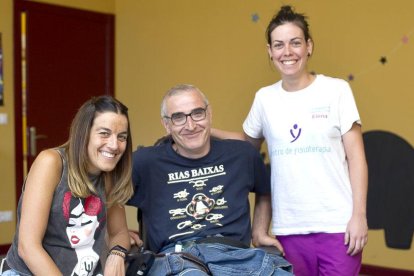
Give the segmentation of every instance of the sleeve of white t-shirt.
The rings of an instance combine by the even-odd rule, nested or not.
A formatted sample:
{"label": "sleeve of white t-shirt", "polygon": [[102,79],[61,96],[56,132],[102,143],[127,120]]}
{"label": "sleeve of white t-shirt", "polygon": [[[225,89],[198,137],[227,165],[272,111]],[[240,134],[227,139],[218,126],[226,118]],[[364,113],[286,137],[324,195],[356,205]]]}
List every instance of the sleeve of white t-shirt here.
{"label": "sleeve of white t-shirt", "polygon": [[260,101],[260,98],[257,92],[250,110],[243,124],[243,129],[245,133],[249,136],[253,138],[259,139],[263,137],[263,118],[262,113],[263,111],[263,107]]}
{"label": "sleeve of white t-shirt", "polygon": [[349,131],[354,123],[361,125],[360,117],[354,97],[350,86],[347,81],[342,80],[341,90],[339,101],[339,118],[340,122],[341,134],[342,135]]}

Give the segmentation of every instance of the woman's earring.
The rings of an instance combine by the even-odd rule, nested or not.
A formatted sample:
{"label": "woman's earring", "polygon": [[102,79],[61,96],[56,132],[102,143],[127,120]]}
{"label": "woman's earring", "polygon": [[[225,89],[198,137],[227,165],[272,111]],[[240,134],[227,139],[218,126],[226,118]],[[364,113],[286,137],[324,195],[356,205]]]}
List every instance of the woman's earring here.
{"label": "woman's earring", "polygon": [[307,55],[309,58],[311,55],[311,53],[309,51]]}
{"label": "woman's earring", "polygon": [[274,61],[273,60],[273,57],[271,55],[270,60]]}

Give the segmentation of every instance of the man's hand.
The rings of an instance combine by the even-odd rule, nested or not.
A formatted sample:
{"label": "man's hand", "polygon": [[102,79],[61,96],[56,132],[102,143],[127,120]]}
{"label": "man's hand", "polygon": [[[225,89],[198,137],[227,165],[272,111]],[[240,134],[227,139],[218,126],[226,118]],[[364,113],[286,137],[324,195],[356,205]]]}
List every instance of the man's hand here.
{"label": "man's hand", "polygon": [[276,247],[281,253],[283,257],[285,255],[283,247],[279,241],[274,237],[269,235],[260,235],[262,236],[253,237],[253,239],[252,241],[254,246],[257,247]]}
{"label": "man's hand", "polygon": [[143,242],[140,238],[139,236],[139,232],[132,230],[128,230],[130,238],[131,244],[131,246],[135,245],[139,247],[141,247],[143,246]]}

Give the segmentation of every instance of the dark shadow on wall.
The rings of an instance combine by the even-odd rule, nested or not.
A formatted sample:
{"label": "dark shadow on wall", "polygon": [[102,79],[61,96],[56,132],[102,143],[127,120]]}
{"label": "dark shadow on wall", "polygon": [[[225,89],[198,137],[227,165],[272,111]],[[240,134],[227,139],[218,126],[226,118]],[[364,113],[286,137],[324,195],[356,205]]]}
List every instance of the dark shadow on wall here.
{"label": "dark shadow on wall", "polygon": [[395,134],[385,131],[370,131],[363,134],[364,141],[369,173],[368,195],[367,202],[367,216],[369,229],[384,229],[386,245],[391,248],[400,249],[410,249],[414,231],[414,149],[407,141]]}

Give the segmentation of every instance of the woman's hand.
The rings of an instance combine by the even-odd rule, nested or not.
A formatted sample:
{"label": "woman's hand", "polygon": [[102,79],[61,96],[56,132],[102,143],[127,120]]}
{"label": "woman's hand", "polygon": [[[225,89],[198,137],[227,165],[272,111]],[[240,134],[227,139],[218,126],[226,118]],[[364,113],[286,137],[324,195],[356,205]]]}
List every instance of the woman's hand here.
{"label": "woman's hand", "polygon": [[125,262],[123,257],[116,255],[109,254],[107,259],[106,261],[104,273],[105,276],[125,276]]}
{"label": "woman's hand", "polygon": [[348,223],[345,235],[345,239],[344,243],[348,246],[347,254],[352,256],[357,254],[361,252],[367,243],[368,239],[368,230],[367,221],[366,217],[361,215],[359,216],[353,215]]}

